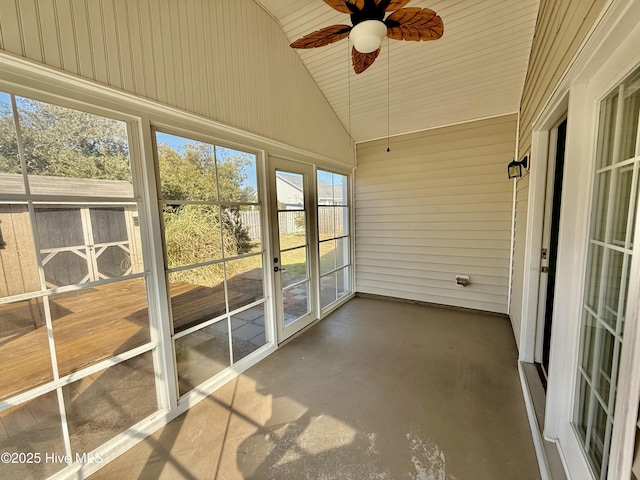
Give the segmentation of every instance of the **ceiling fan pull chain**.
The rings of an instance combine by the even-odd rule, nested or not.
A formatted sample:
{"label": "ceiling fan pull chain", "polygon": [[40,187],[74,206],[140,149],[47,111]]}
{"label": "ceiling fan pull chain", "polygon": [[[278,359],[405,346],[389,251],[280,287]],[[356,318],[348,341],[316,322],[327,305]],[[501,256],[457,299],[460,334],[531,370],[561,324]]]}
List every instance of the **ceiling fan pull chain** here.
{"label": "ceiling fan pull chain", "polygon": [[390,139],[390,54],[389,37],[387,37],[387,152],[390,152],[390,142],[389,137]]}
{"label": "ceiling fan pull chain", "polygon": [[350,72],[351,66],[351,57],[350,42],[348,39],[347,44],[347,65],[348,87],[348,133],[352,138],[351,123],[351,76]]}

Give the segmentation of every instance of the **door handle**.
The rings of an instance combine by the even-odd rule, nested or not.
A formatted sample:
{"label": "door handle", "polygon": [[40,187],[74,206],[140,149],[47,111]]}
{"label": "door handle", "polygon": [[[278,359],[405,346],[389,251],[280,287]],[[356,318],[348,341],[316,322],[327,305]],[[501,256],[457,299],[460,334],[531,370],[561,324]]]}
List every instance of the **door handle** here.
{"label": "door handle", "polygon": [[287,271],[286,268],[282,268],[277,266],[274,267],[274,272],[285,271]]}

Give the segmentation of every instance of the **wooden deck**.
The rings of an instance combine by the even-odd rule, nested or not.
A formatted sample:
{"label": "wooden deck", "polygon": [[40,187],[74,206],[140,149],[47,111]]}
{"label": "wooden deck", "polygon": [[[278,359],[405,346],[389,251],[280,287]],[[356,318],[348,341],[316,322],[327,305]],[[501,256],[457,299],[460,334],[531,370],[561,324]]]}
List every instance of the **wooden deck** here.
{"label": "wooden deck", "polygon": [[[150,338],[146,289],[143,279],[132,279],[82,290],[53,297],[50,306],[53,319],[53,329],[59,373],[63,376],[146,343]],[[37,313],[42,307],[42,298],[16,305],[7,305],[0,307],[0,370],[2,374],[0,385],[0,401],[52,380],[53,376],[48,345],[47,334],[42,315]],[[171,286],[171,298],[176,332],[225,313],[224,290],[221,286],[213,288],[177,282]],[[23,330],[11,334],[3,324],[4,319],[19,319]],[[233,301],[243,301],[244,293],[233,294]],[[36,314],[11,311],[27,307]]]}

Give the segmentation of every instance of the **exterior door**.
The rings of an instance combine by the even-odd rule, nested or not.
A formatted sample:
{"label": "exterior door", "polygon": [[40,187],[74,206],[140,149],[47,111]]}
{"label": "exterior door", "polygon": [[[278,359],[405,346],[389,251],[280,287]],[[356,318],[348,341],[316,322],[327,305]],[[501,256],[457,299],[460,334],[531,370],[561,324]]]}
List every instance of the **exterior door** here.
{"label": "exterior door", "polygon": [[564,166],[567,121],[565,118],[551,133],[550,145],[551,145],[549,158],[554,160],[549,162],[547,174],[544,225],[541,258],[541,276],[540,281],[535,360],[539,367],[542,382],[546,390],[549,367],[551,331],[553,316],[553,307],[555,292],[557,254]]}
{"label": "exterior door", "polygon": [[278,329],[278,341],[282,342],[318,318],[317,293],[317,249],[313,248],[317,243],[317,231],[314,171],[312,166],[270,157],[270,178],[272,197],[272,213],[273,249],[272,268],[274,275],[275,298]]}
{"label": "exterior door", "polygon": [[608,477],[608,464],[615,423],[617,393],[620,388],[618,378],[626,373],[620,362],[625,343],[627,329],[637,321],[637,311],[627,306],[628,294],[636,290],[635,284],[630,291],[632,264],[638,261],[634,253],[638,236],[636,232],[640,167],[640,69],[616,87],[600,104],[600,123],[591,216],[591,225],[588,241],[588,264],[586,272],[581,327],[581,353],[578,365],[578,384],[576,390],[576,410],[574,414],[574,426],[587,457],[594,478],[603,480]]}

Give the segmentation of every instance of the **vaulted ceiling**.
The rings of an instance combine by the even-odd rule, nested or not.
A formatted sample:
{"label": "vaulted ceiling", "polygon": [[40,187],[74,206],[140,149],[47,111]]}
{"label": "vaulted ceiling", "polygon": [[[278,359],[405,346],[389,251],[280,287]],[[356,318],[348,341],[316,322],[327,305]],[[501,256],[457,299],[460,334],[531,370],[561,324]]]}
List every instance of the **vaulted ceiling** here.
{"label": "vaulted ceiling", "polygon": [[[382,51],[372,67],[357,76],[350,65],[350,44],[348,38],[324,47],[306,50],[295,50],[345,127],[356,142],[360,142],[479,119],[517,112],[526,74],[539,0],[413,0],[406,6],[428,8],[437,12],[444,21],[444,35],[440,40],[425,42],[383,40]],[[349,16],[333,9],[322,0],[255,0],[279,23],[290,42],[325,26],[336,24],[350,24]]]}

